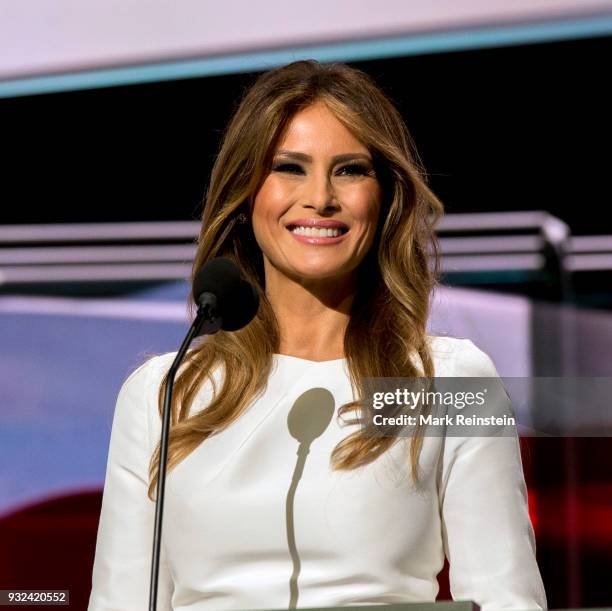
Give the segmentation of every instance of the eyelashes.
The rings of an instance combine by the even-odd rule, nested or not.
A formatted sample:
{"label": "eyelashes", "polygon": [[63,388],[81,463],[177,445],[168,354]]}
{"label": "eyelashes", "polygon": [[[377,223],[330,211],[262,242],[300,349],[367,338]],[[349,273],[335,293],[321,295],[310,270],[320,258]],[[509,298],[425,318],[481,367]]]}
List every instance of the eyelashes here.
{"label": "eyelashes", "polygon": [[[355,163],[342,166],[339,170],[340,175],[359,176],[371,175],[372,173],[369,168],[361,164]],[[280,163],[273,166],[271,170],[292,174],[303,174],[304,172],[300,165],[292,163]],[[348,174],[344,173],[348,170]]]}

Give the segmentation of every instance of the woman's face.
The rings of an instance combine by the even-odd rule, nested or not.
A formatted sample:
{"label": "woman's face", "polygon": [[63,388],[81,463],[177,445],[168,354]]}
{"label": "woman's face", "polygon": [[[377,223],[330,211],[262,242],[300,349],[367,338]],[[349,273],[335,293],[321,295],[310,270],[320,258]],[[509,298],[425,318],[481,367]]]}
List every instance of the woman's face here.
{"label": "woman's face", "polygon": [[[360,264],[371,246],[376,232],[382,196],[382,190],[374,171],[372,158],[367,148],[338,121],[324,103],[318,102],[294,115],[275,153],[271,169],[255,198],[252,219],[255,237],[263,253],[266,278],[275,270],[302,283],[319,279],[340,278],[349,274]],[[303,225],[322,220],[327,221],[339,221],[348,231],[336,237],[320,237],[311,230],[298,229],[298,235],[289,230],[297,223]]]}

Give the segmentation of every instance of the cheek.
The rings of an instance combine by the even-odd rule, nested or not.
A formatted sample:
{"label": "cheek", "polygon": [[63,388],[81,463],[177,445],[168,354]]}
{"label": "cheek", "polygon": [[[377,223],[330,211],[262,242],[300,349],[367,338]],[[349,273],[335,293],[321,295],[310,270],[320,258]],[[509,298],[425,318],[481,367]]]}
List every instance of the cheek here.
{"label": "cheek", "polygon": [[274,208],[282,206],[283,202],[286,202],[292,191],[287,185],[271,176],[270,175],[264,182],[255,199],[255,207],[267,211],[271,208]]}
{"label": "cheek", "polygon": [[378,223],[382,207],[383,195],[382,189],[378,183],[377,184],[373,191],[371,198],[371,204],[370,209],[372,217],[374,223]]}
{"label": "cheek", "polygon": [[376,225],[379,217],[381,206],[381,195],[378,189],[367,189],[359,194],[355,201],[355,209],[363,222],[368,224],[369,227]]}
{"label": "cheek", "polygon": [[264,182],[255,197],[252,218],[252,222],[254,234],[260,248],[264,251],[266,245],[275,231],[274,226],[278,224],[279,220],[286,208],[287,197],[285,188],[271,177],[268,177]]}

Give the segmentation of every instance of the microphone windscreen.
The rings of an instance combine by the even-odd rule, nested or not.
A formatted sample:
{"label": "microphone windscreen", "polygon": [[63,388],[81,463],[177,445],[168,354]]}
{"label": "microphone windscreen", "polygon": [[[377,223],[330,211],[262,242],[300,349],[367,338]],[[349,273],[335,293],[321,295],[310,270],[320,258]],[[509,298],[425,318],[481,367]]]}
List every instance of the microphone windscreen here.
{"label": "microphone windscreen", "polygon": [[235,263],[231,260],[223,257],[219,257],[211,260],[204,264],[194,280],[193,287],[193,293],[195,302],[199,304],[200,297],[205,293],[213,293],[217,298],[218,308],[221,310],[232,294],[236,289],[236,285],[240,284],[240,275],[239,270]]}
{"label": "microphone windscreen", "polygon": [[228,300],[225,308],[222,312],[223,321],[222,324],[222,329],[226,331],[235,331],[247,325],[256,315],[259,305],[259,295],[255,287],[249,282],[245,280],[241,280]]}
{"label": "microphone windscreen", "polygon": [[201,268],[193,283],[193,293],[196,304],[204,293],[213,293],[217,299],[216,314],[222,318],[222,329],[226,331],[235,331],[245,326],[253,319],[257,312],[259,304],[259,295],[254,286],[246,280],[241,279],[239,269],[233,261],[223,256],[209,261]]}

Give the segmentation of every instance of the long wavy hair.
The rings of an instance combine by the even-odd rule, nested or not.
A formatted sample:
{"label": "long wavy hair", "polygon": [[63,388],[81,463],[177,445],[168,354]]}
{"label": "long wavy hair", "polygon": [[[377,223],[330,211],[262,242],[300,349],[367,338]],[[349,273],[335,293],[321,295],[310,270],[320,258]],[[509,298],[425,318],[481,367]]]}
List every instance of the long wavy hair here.
{"label": "long wavy hair", "polygon": [[[358,268],[358,284],[344,338],[344,350],[353,389],[359,393],[357,399],[340,407],[336,417],[361,409],[365,377],[434,377],[434,365],[426,333],[431,294],[439,278],[439,249],[433,228],[443,214],[443,205],[427,185],[427,175],[405,123],[393,103],[366,73],[342,63],[321,64],[314,60],[302,60],[262,73],[244,94],[224,132],[205,195],[201,227],[191,281],[210,259],[221,256],[233,259],[243,275],[259,291],[260,305],[255,317],[246,327],[234,332],[221,332],[195,340],[176,376],[172,406],[167,469],[171,470],[210,436],[233,424],[265,389],[280,342],[279,329],[274,312],[266,296],[263,257],[250,223],[236,223],[241,212],[250,220],[255,196],[271,168],[274,151],[294,114],[322,100],[339,121],[369,149],[374,161],[375,171],[382,188],[383,198],[374,242]],[[330,468],[349,470],[368,464],[386,451],[397,440],[392,436],[371,436],[362,429],[353,431],[336,446],[330,456]],[[418,480],[418,461],[424,434],[418,426],[413,433],[406,461],[415,484]],[[214,390],[212,401],[198,413],[190,413],[195,395],[208,378]],[[149,496],[153,500],[158,478],[159,443],[151,458]],[[218,389],[211,372],[219,365],[225,373]],[[167,375],[159,387],[158,406],[161,417]],[[189,310],[193,317],[196,307],[192,291],[189,298]]]}

